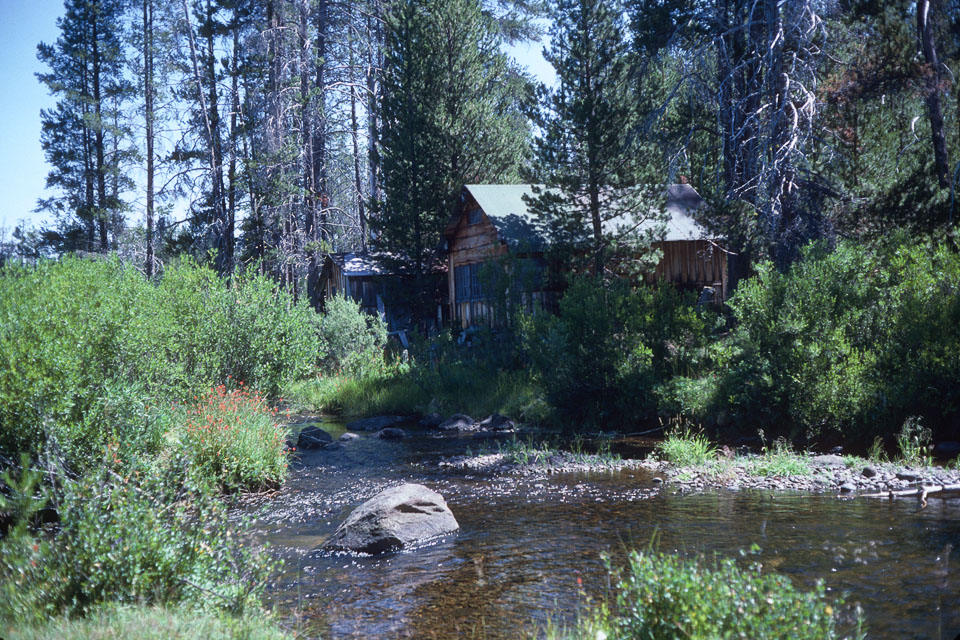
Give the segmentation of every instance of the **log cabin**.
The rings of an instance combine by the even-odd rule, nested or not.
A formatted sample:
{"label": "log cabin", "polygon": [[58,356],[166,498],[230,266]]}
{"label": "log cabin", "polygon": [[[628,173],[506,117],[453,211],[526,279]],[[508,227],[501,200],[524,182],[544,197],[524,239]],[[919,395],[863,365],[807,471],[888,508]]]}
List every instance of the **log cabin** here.
{"label": "log cabin", "polygon": [[[533,185],[465,185],[461,192],[457,208],[444,230],[447,253],[447,283],[451,318],[455,324],[464,328],[480,324],[498,325],[497,314],[484,287],[481,272],[485,264],[509,256],[515,272],[518,264],[524,277],[520,299],[526,307],[551,307],[556,295],[547,283],[545,253],[547,241],[525,199],[534,196]],[[727,294],[727,255],[717,238],[710,238],[692,216],[705,202],[689,184],[674,184],[667,188],[665,208],[667,216],[666,229],[661,241],[652,244],[663,255],[654,270],[645,274],[645,280],[651,284],[665,282],[700,293],[707,290],[717,302],[724,300]]]}

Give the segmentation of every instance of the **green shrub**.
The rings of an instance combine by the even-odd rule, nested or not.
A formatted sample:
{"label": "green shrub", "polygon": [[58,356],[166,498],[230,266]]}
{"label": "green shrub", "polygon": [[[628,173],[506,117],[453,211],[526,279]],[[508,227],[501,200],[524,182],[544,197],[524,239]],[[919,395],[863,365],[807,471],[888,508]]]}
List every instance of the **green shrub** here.
{"label": "green shrub", "polygon": [[335,296],[325,302],[325,308],[320,325],[321,346],[326,356],[323,361],[325,371],[329,373],[345,374],[357,377],[379,373],[385,364],[384,354],[387,338],[387,329],[385,323],[379,318],[362,312],[359,303],[343,296]]}
{"label": "green shrub", "polygon": [[716,459],[716,449],[703,433],[695,433],[688,428],[670,432],[665,439],[656,445],[657,454],[665,460],[678,467],[696,467],[703,466]]}
{"label": "green shrub", "polygon": [[188,261],[167,269],[159,284],[150,283],[131,267],[114,259],[94,260],[66,258],[58,262],[43,262],[35,268],[8,266],[0,271],[0,456],[15,458],[20,451],[34,452],[45,443],[78,472],[99,458],[107,442],[122,442],[129,453],[156,454],[163,443],[163,430],[152,407],[187,399],[232,377],[273,396],[285,385],[312,372],[320,354],[316,314],[304,303],[296,303],[264,277],[239,275],[230,280],[221,279],[211,270]]}
{"label": "green shrub", "polygon": [[750,430],[757,427],[796,439],[843,439],[867,445],[876,435],[893,435],[908,415],[922,416],[935,425],[950,425],[960,411],[960,256],[954,247],[944,245],[928,246],[898,238],[878,250],[842,241],[832,252],[820,244],[806,248],[801,261],[782,274],[766,263],[757,266],[758,276],[741,283],[730,303],[736,327],[727,340],[711,349],[710,361],[718,377],[699,376],[701,384],[675,382],[660,389],[665,406],[692,410],[697,416],[728,414],[730,420]]}
{"label": "green shrub", "polygon": [[253,490],[279,486],[286,476],[288,457],[287,428],[277,423],[277,409],[269,407],[265,398],[257,392],[244,389],[241,382],[240,388],[228,391],[224,385],[219,385],[187,406],[177,433],[177,438],[192,471],[228,490],[247,489]]}
{"label": "green shrub", "polygon": [[5,537],[0,544],[0,581],[7,597],[0,605],[0,621],[6,624],[30,624],[62,612],[80,614],[102,603],[207,603],[236,613],[257,602],[272,564],[264,555],[244,547],[229,520],[226,506],[202,486],[182,483],[182,460],[173,459],[165,469],[147,468],[121,472],[108,458],[102,471],[76,480],[64,480],[58,501],[59,532],[34,536],[21,529],[18,535]]}
{"label": "green shrub", "polygon": [[602,425],[617,425],[634,422],[652,410],[653,353],[643,340],[643,311],[641,297],[632,295],[629,286],[622,282],[604,283],[588,277],[574,281],[560,301],[558,315],[538,314],[522,318],[520,325],[524,352],[552,410],[554,422],[569,428],[584,429]]}
{"label": "green shrub", "polygon": [[766,640],[828,640],[836,638],[863,638],[862,621],[857,613],[850,622],[843,622],[843,600],[830,601],[822,581],[807,592],[797,589],[787,577],[772,573],[762,573],[759,563],[742,568],[731,559],[684,558],[669,554],[631,552],[625,569],[611,572],[614,586],[610,601],[581,620],[577,629],[562,634],[554,632],[555,637],[616,640],[671,640],[677,638],[696,640],[715,640],[741,638],[762,638]]}

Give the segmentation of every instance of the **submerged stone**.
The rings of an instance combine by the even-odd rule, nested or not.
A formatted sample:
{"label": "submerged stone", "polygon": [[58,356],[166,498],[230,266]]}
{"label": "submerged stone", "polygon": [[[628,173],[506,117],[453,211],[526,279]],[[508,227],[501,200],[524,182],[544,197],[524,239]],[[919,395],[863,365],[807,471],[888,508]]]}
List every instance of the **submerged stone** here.
{"label": "submerged stone", "polygon": [[422,543],[460,529],[458,523],[441,495],[420,484],[405,484],[381,492],[355,509],[322,547],[327,550],[356,552],[374,554],[396,551],[409,546]]}

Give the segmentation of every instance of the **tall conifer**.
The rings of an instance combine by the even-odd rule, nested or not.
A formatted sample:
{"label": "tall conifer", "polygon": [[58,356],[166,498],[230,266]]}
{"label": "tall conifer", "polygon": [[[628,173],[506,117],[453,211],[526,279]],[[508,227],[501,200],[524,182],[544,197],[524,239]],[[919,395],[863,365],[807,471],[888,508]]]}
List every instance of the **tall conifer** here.
{"label": "tall conifer", "polygon": [[593,273],[602,276],[609,260],[624,248],[634,255],[655,238],[660,225],[644,224],[659,217],[655,205],[656,183],[662,182],[641,142],[636,100],[631,91],[629,55],[620,2],[605,0],[558,0],[554,8],[554,23],[550,30],[551,44],[545,55],[557,72],[557,85],[554,89],[541,88],[540,137],[535,141],[536,177],[545,183],[546,189],[536,189],[537,196],[530,201],[554,247],[567,248],[575,263],[585,256]]}
{"label": "tall conifer", "polygon": [[379,216],[372,221],[378,247],[394,255],[418,276],[423,275],[440,250],[441,233],[450,215],[460,188],[464,183],[513,181],[526,152],[530,126],[520,110],[525,81],[509,67],[491,18],[483,15],[478,0],[401,0],[394,5],[387,21],[382,99],[379,106],[384,198]]}

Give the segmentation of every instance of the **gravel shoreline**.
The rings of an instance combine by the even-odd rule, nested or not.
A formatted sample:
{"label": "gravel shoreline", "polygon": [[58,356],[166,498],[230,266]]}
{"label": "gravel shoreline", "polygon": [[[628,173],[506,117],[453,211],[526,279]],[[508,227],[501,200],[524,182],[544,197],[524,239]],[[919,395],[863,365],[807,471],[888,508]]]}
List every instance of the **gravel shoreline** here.
{"label": "gravel shoreline", "polygon": [[960,484],[960,470],[940,467],[907,467],[893,463],[875,463],[867,460],[846,458],[834,455],[800,456],[806,464],[809,473],[790,475],[759,475],[751,470],[764,460],[763,456],[751,454],[742,455],[730,460],[722,460],[700,467],[678,467],[668,462],[649,457],[645,459],[618,459],[605,456],[564,452],[552,452],[537,461],[517,462],[505,453],[455,456],[438,462],[441,469],[469,471],[489,475],[513,475],[526,476],[562,473],[613,471],[629,469],[645,469],[651,473],[654,482],[670,492],[685,493],[718,490],[749,490],[798,491],[816,493],[834,493],[852,496],[860,494],[902,490],[934,485]]}
{"label": "gravel shoreline", "polygon": [[916,488],[923,486],[953,484],[960,483],[960,470],[937,467],[906,467],[893,463],[876,463],[860,459],[846,459],[836,455],[804,456],[810,471],[806,474],[781,476],[775,475],[755,475],[750,472],[751,464],[764,458],[756,455],[745,455],[722,463],[699,467],[677,467],[667,462],[650,459],[644,460],[642,466],[661,478],[670,487],[679,492],[693,492],[719,489],[732,490],[755,489],[847,494],[851,496],[863,493],[876,493]]}

